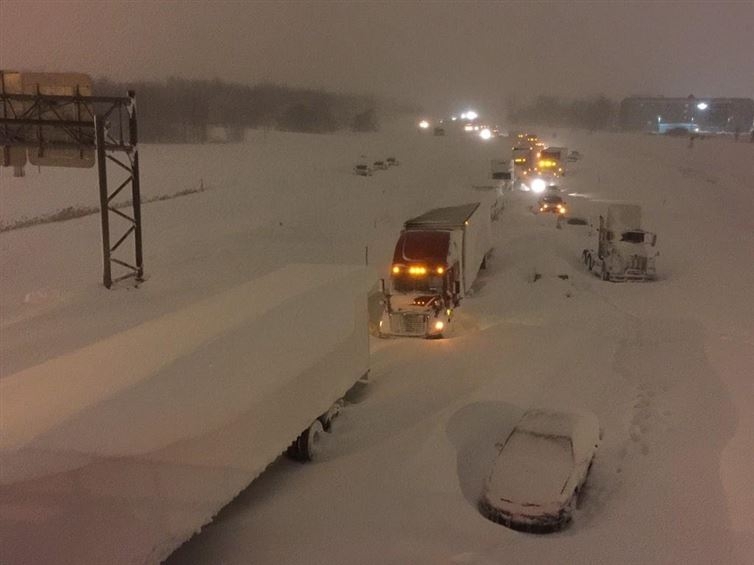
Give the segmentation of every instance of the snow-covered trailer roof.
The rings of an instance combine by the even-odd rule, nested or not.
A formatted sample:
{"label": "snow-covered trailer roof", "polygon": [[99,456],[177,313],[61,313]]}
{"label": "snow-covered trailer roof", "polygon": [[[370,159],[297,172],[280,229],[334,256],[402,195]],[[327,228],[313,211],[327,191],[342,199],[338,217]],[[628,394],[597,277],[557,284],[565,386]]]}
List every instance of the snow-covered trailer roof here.
{"label": "snow-covered trailer roof", "polygon": [[479,206],[479,202],[472,203],[449,207],[445,207],[433,209],[421,215],[406,221],[403,228],[408,229],[442,228],[453,229],[463,227]]}

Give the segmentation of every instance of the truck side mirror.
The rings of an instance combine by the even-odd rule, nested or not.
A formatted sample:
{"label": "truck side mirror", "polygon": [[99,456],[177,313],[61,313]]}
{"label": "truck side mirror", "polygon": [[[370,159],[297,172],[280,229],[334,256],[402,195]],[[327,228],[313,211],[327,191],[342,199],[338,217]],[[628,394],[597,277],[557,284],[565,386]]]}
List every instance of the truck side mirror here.
{"label": "truck side mirror", "polygon": [[383,304],[388,313],[392,312],[391,295],[386,292],[386,285],[385,281],[382,277],[380,280],[380,290],[384,298]]}
{"label": "truck side mirror", "polygon": [[459,306],[461,299],[461,284],[459,280],[455,280],[454,283],[454,287],[453,301],[455,307]]}

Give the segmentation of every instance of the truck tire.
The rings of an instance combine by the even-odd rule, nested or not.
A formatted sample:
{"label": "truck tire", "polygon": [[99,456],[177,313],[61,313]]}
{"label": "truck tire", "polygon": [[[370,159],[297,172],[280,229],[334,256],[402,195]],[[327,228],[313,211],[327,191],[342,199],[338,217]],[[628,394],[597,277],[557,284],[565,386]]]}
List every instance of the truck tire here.
{"label": "truck tire", "polygon": [[302,432],[289,448],[287,454],[292,458],[304,462],[312,461],[316,459],[320,450],[320,443],[321,435],[325,432],[321,421],[317,419],[303,432]]}

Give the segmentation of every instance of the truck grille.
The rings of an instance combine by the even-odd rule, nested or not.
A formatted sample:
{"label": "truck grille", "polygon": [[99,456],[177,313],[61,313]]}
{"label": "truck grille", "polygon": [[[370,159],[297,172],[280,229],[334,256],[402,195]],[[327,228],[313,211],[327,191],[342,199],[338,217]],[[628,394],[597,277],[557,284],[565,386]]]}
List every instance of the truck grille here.
{"label": "truck grille", "polygon": [[398,335],[421,336],[426,335],[426,315],[419,313],[393,313],[390,318],[391,333]]}
{"label": "truck grille", "polygon": [[632,270],[641,272],[645,272],[647,265],[647,258],[642,256],[637,255],[633,255],[630,259],[628,267],[627,266],[628,270]]}

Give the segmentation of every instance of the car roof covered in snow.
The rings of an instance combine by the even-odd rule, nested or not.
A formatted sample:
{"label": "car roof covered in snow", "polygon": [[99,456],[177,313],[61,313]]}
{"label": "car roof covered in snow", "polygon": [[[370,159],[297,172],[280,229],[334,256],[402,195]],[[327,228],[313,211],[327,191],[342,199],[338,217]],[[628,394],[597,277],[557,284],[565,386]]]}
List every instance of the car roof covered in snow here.
{"label": "car roof covered in snow", "polygon": [[599,424],[595,415],[589,412],[580,412],[568,413],[535,409],[525,413],[515,428],[514,432],[519,430],[538,435],[558,437],[569,437],[573,443],[574,457],[578,459],[586,453],[592,451],[595,443],[599,441]]}
{"label": "car roof covered in snow", "polygon": [[564,486],[567,482],[574,468],[574,462],[570,439],[562,436],[536,434],[526,430],[516,429],[511,435],[500,453],[487,482],[487,492],[491,499],[514,503],[543,505],[559,500]]}

